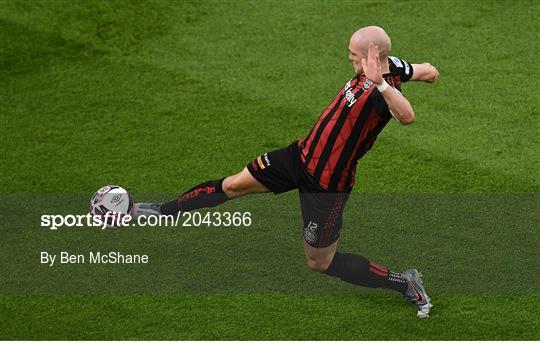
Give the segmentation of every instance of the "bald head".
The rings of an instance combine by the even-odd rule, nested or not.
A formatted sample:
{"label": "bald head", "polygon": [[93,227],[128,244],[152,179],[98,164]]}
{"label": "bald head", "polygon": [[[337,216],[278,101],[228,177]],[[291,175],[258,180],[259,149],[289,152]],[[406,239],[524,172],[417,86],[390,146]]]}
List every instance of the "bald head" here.
{"label": "bald head", "polygon": [[353,34],[350,41],[350,47],[365,57],[369,56],[368,55],[368,50],[370,42],[371,42],[379,48],[379,54],[381,60],[386,60],[388,56],[391,49],[391,41],[389,37],[385,31],[381,27],[375,26],[368,26],[360,29]]}

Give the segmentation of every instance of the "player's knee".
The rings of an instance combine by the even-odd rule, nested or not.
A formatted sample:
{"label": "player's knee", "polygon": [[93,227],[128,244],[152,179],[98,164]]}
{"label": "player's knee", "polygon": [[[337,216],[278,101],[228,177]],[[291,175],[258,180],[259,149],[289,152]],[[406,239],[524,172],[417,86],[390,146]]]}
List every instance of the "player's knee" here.
{"label": "player's knee", "polygon": [[332,262],[330,257],[328,256],[313,258],[306,256],[306,260],[308,268],[314,271],[321,272],[323,272],[327,270],[331,263]]}
{"label": "player's knee", "polygon": [[234,176],[231,176],[224,179],[222,185],[223,192],[230,198],[234,198],[242,195],[242,186],[241,182],[239,182],[238,178]]}

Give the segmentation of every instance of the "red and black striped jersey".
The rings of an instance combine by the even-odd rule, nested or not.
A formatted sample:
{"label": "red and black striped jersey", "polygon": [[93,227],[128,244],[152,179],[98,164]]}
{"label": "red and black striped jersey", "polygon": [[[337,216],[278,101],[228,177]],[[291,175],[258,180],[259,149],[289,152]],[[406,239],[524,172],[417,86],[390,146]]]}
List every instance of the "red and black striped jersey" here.
{"label": "red and black striped jersey", "polygon": [[[316,123],[306,137],[299,141],[301,159],[308,172],[315,178],[324,189],[332,191],[348,191],[354,186],[357,161],[370,150],[379,134],[392,117],[388,107],[382,95],[369,79],[362,75],[357,75],[346,83],[325,111],[321,114]],[[401,92],[401,83],[411,79],[413,72],[412,66],[407,61],[391,56],[389,60],[389,73],[382,75],[388,84]]]}

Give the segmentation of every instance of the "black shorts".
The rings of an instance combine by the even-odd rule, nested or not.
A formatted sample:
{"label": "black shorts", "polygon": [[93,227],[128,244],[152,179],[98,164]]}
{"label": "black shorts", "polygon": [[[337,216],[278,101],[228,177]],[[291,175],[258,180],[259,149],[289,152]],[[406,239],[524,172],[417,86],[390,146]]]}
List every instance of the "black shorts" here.
{"label": "black shorts", "polygon": [[302,163],[297,141],[285,148],[262,154],[246,166],[252,176],[274,193],[277,194],[296,189],[299,189],[300,203],[304,227],[303,232],[304,240],[310,245],[317,248],[327,247],[339,239],[343,220],[342,216],[345,205],[351,191],[339,192],[331,192],[320,187],[317,181],[306,169]]}

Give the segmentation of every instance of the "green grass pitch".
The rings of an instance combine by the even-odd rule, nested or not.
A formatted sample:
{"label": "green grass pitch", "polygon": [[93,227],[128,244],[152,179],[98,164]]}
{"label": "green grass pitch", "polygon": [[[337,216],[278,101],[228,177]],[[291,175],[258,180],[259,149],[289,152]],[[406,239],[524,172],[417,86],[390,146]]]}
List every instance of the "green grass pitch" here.
{"label": "green grass pitch", "polygon": [[[355,339],[540,339],[539,218],[539,25],[540,4],[536,1],[252,1],[0,1],[0,233],[0,339]],[[390,292],[360,289],[307,270],[301,250],[301,223],[295,194],[258,196],[225,204],[229,212],[249,208],[258,216],[250,230],[164,230],[159,232],[117,233],[66,235],[65,239],[83,246],[93,244],[162,247],[161,255],[179,263],[161,264],[162,270],[136,270],[144,286],[160,285],[163,291],[25,292],[26,286],[40,281],[45,269],[29,262],[49,241],[64,239],[38,229],[37,214],[65,207],[43,200],[58,194],[87,198],[102,185],[113,183],[127,187],[138,200],[148,193],[178,193],[202,181],[235,173],[260,153],[279,148],[306,134],[320,113],[353,73],[347,58],[348,38],[358,27],[375,24],[385,28],[393,40],[393,54],[413,62],[432,62],[442,74],[436,85],[405,83],[404,92],[415,108],[417,123],[404,127],[392,122],[383,132],[371,152],[359,163],[353,202],[347,207],[341,249],[362,253],[392,267],[405,268],[411,263],[423,270],[435,307],[429,320],[417,320],[414,309]],[[101,274],[115,286],[129,279],[128,271],[110,269]],[[66,283],[85,285],[92,282],[82,273],[65,269]],[[74,209],[86,208],[87,202],[71,202]]]}

